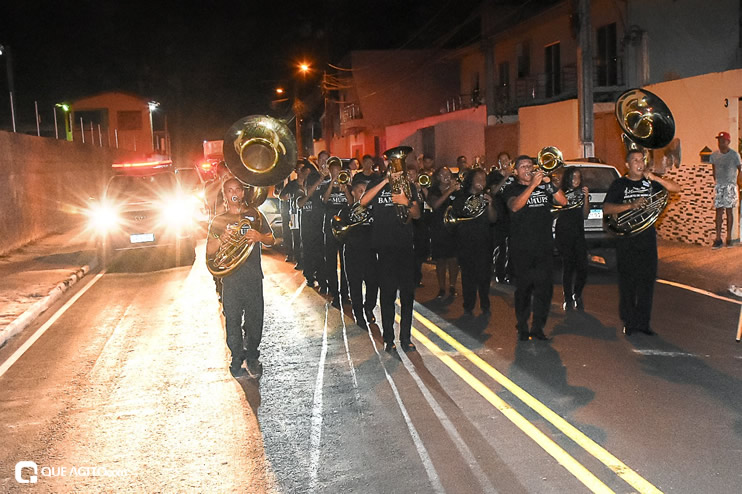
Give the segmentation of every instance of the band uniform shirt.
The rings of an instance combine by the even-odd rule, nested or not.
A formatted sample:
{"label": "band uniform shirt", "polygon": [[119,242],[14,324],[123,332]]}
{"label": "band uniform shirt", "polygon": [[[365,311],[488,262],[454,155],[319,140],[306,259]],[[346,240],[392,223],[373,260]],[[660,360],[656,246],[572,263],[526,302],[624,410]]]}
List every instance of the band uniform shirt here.
{"label": "band uniform shirt", "polygon": [[718,150],[713,152],[710,156],[709,161],[715,166],[716,174],[716,183],[720,185],[736,185],[737,181],[738,172],[740,168],[740,156],[736,151],[729,149],[728,153],[722,153]]}
{"label": "band uniform shirt", "polygon": [[[652,195],[664,189],[658,182],[652,181],[645,178],[634,181],[625,176],[614,181],[609,188],[604,199],[604,203],[617,204],[625,204],[640,198],[645,198],[649,199]],[[656,245],[656,230],[654,224],[642,232],[631,236],[622,236],[617,238],[617,244],[630,243],[639,248],[651,248]]]}
{"label": "band uniform shirt", "polygon": [[375,181],[379,180],[380,174],[376,172],[373,172],[369,175],[365,175],[362,171],[358,171],[353,177],[351,183],[351,187],[359,183],[364,183],[368,184],[370,182]]}
{"label": "band uniform shirt", "polygon": [[[493,197],[497,220],[494,225],[497,232],[509,232],[510,211],[503,197],[503,192],[508,186],[514,182],[514,177],[510,176],[504,183],[499,190],[490,190]],[[492,170],[487,177],[487,187],[492,187],[505,177],[497,170]]]}
{"label": "band uniform shirt", "polygon": [[[553,195],[555,191],[552,184],[542,184],[534,189],[525,205],[519,210],[514,212],[507,208],[510,220],[509,227],[510,237],[515,250],[528,253],[542,254],[548,252],[550,256],[553,248],[551,207],[553,203]],[[514,181],[503,190],[502,196],[506,205],[511,198],[517,197],[529,187]]]}
{"label": "band uniform shirt", "polygon": [[[264,234],[273,233],[269,223],[264,215],[258,209],[250,207],[238,214],[226,212],[216,216],[212,221],[209,227],[209,236],[215,238],[220,239],[224,234],[228,235],[237,228],[239,224],[243,219],[247,219],[254,224],[256,220],[260,221],[259,233]],[[223,279],[226,280],[237,280],[255,276],[263,278],[261,258],[261,249],[262,245],[259,241],[253,248],[250,254],[244,262],[235,270]],[[243,225],[240,231],[240,235],[244,235],[250,227]]]}
{"label": "band uniform shirt", "polygon": [[331,181],[319,187],[319,192],[321,197],[324,197],[328,187],[333,187],[326,203],[324,203],[324,230],[331,234],[331,219],[341,211],[344,207],[348,205],[348,201],[345,193],[346,185],[333,186]]}
{"label": "band uniform shirt", "polygon": [[324,212],[324,206],[320,190],[322,186],[321,184],[312,194],[301,209],[301,220],[306,227],[321,230]]}
{"label": "band uniform shirt", "polygon": [[[351,227],[347,232],[345,238],[345,244],[354,248],[371,248],[372,236],[372,227],[373,219],[370,214],[361,224]],[[338,215],[346,225],[351,222],[350,217],[351,210],[356,207],[359,203],[357,202],[351,206],[346,204],[339,212]]]}
{"label": "band uniform shirt", "polygon": [[297,204],[298,198],[302,196],[301,187],[297,179],[292,179],[282,190],[282,194],[286,195],[289,205],[290,229],[299,229],[299,224],[298,217],[299,213],[299,209]]}
{"label": "band uniform shirt", "polygon": [[[584,216],[583,207],[576,208],[561,211],[556,214],[556,221],[555,230],[558,235],[565,234],[572,236],[584,236]],[[584,195],[581,189],[578,188],[564,193],[568,201],[567,205],[573,204],[577,201]]]}
{"label": "band uniform shirt", "polygon": [[[455,227],[455,235],[459,250],[472,246],[477,247],[474,250],[491,253],[491,247],[492,237],[490,231],[490,220],[486,209],[481,215],[476,218],[459,222]],[[460,194],[453,200],[452,207],[456,217],[461,215],[465,204],[469,196]]]}
{"label": "band uniform shirt", "polygon": [[[401,223],[397,216],[396,206],[392,200],[391,186],[387,183],[368,204],[371,209],[373,218],[372,237],[372,244],[377,251],[388,247],[408,249],[412,250],[414,230],[412,222]],[[381,176],[368,184],[367,189],[371,189],[382,180]],[[417,196],[414,184],[410,184],[413,198]],[[411,206],[413,201],[409,201]]]}

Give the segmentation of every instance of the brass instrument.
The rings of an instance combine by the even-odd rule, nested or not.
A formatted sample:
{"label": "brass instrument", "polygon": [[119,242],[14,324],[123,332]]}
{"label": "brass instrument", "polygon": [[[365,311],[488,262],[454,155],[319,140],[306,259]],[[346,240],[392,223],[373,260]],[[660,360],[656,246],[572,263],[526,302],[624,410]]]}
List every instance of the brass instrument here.
{"label": "brass instrument", "polygon": [[[393,195],[402,193],[406,196],[408,200],[412,201],[412,193],[409,181],[407,177],[407,170],[405,161],[407,156],[414,149],[408,146],[399,146],[390,149],[384,152],[384,156],[389,162],[387,169],[387,175],[391,190]],[[400,222],[406,223],[409,215],[409,207],[395,203],[398,218]]]}
{"label": "brass instrument", "polygon": [[537,165],[541,170],[545,176],[549,176],[564,165],[563,154],[559,149],[553,146],[546,146],[540,150],[537,156]]}
{"label": "brass instrument", "polygon": [[[615,106],[615,115],[623,132],[622,138],[628,151],[661,148],[666,146],[672,141],[675,131],[675,125],[673,116],[666,104],[656,95],[648,91],[640,89],[630,89],[620,95]],[[607,215],[604,219],[607,229],[619,236],[631,236],[646,230],[655,223],[668,203],[669,195],[667,191],[663,189],[651,195],[643,207],[626,211],[615,215]]]}
{"label": "brass instrument", "polygon": [[432,183],[432,178],[430,173],[424,172],[422,172],[418,174],[417,181],[417,185],[424,188],[429,188]]}
{"label": "brass instrument", "polygon": [[[245,194],[245,203],[257,208],[267,195],[267,187],[283,181],[292,173],[297,160],[296,141],[289,128],[281,121],[271,117],[262,115],[252,115],[243,118],[234,123],[226,133],[223,146],[226,166],[235,178],[248,188]],[[217,252],[210,260],[207,256],[206,264],[209,271],[216,277],[227,276],[244,262],[252,251],[254,244],[245,239],[244,234],[247,229],[260,229],[260,215],[255,221],[241,220],[237,228],[222,244]]]}
{"label": "brass instrument", "polygon": [[346,236],[349,230],[368,221],[371,215],[371,210],[357,202],[350,210],[348,222],[345,222],[340,216],[336,215],[331,219],[332,232],[335,238],[340,242],[344,242]]}
{"label": "brass instrument", "polygon": [[481,216],[487,209],[488,203],[484,198],[484,193],[477,194],[468,196],[463,205],[461,211],[454,211],[453,205],[449,205],[444,213],[443,223],[447,227],[453,227],[462,222],[472,220]]}
{"label": "brass instrument", "polygon": [[350,172],[345,170],[341,170],[338,175],[337,180],[338,184],[345,185],[349,184],[350,183],[352,178]]}
{"label": "brass instrument", "polygon": [[[557,204],[553,204],[551,207],[551,213],[558,213],[564,211],[581,208],[584,206],[586,198],[580,189],[576,191],[574,189],[566,192],[565,193],[568,199],[568,203],[564,206]],[[572,192],[576,192],[573,196]]]}

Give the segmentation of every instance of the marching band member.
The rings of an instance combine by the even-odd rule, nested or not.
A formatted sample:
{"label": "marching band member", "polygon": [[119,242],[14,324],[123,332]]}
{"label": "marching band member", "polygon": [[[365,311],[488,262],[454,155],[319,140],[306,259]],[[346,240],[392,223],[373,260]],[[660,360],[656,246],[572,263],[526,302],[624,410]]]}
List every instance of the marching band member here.
{"label": "marching band member", "polygon": [[428,192],[428,202],[432,210],[430,229],[431,241],[431,256],[436,265],[436,271],[439,288],[437,298],[442,299],[446,293],[446,270],[448,270],[449,280],[449,290],[450,296],[455,296],[456,292],[455,286],[457,281],[459,268],[456,258],[456,242],[453,233],[446,228],[443,221],[445,211],[452,202],[454,194],[460,190],[460,184],[454,180],[450,170],[446,167],[442,167],[435,172],[431,186]]}
{"label": "marching band member", "polygon": [[[411,340],[411,330],[415,283],[414,282],[414,264],[413,229],[412,220],[420,218],[421,212],[420,205],[414,198],[410,201],[404,194],[393,194],[388,177],[386,175],[374,182],[370,182],[359,204],[371,207],[373,220],[372,243],[378,254],[380,299],[383,336],[386,351],[391,353],[396,347],[394,340],[395,300],[398,292],[401,306],[400,317],[401,319],[399,337],[402,348],[405,352],[417,350]],[[405,223],[399,221],[396,205],[409,206],[409,214]],[[416,185],[409,184],[413,192]]]}
{"label": "marching band member", "polygon": [[[347,231],[343,248],[343,255],[352,308],[356,324],[363,329],[367,329],[367,323],[375,323],[376,319],[373,313],[378,297],[378,280],[376,252],[372,249],[372,231],[371,216],[361,224],[352,227]],[[353,206],[357,205],[366,190],[366,182],[360,181],[352,185]],[[349,225],[351,206],[346,205],[338,215]],[[365,283],[365,299],[362,289]]]}
{"label": "marching band member", "polygon": [[312,165],[306,165],[310,170],[304,186],[303,194],[297,201],[297,205],[301,209],[300,222],[300,232],[303,249],[303,270],[307,286],[314,287],[316,282],[320,284],[320,290],[327,292],[327,284],[324,278],[322,229],[323,223],[323,203],[318,189],[324,178],[316,171]]}
{"label": "marching band member", "polygon": [[497,221],[493,227],[494,261],[494,271],[496,282],[501,283],[509,283],[512,276],[512,265],[509,261],[508,241],[509,237],[509,213],[502,194],[504,187],[513,181],[511,167],[511,160],[508,152],[502,152],[498,155],[497,168],[493,167],[487,177],[487,188],[493,197],[497,214]]}
{"label": "marching band member", "polygon": [[[222,244],[238,235],[243,236],[256,245],[243,263],[223,278],[222,298],[226,327],[226,342],[231,354],[230,372],[235,377],[245,376],[246,372],[242,365],[244,360],[251,375],[258,376],[262,373],[262,365],[259,360],[260,353],[258,349],[262,336],[264,314],[261,257],[261,244],[272,246],[275,241],[268,221],[257,208],[243,204],[244,187],[237,179],[227,179],[223,187],[223,194],[225,198],[226,212],[215,217],[210,224],[205,254],[210,257],[215,255]],[[237,231],[236,229],[242,219],[260,223],[260,229],[247,228]]]}
{"label": "marching band member", "polygon": [[320,192],[324,206],[324,219],[323,228],[324,240],[325,278],[328,284],[328,292],[332,297],[331,305],[336,308],[340,308],[341,303],[350,302],[345,272],[344,262],[341,255],[340,264],[340,289],[338,289],[338,256],[341,250],[341,243],[333,236],[331,219],[345,206],[353,201],[348,185],[339,183],[338,178],[342,164],[339,158],[331,158],[327,162],[330,177],[328,182],[321,187]]}
{"label": "marching band member", "polygon": [[[620,317],[624,323],[623,331],[627,336],[637,331],[650,335],[655,334],[650,325],[654,284],[656,279],[658,259],[655,227],[653,225],[636,235],[616,238],[616,251],[620,297],[619,302]],[[630,150],[626,156],[627,174],[613,182],[606,193],[603,209],[604,215],[617,214],[633,209],[641,209],[646,205],[649,197],[663,188],[672,193],[682,190],[678,184],[671,180],[657,176],[648,170],[643,152],[638,150]]]}
{"label": "marching band member", "polygon": [[[413,240],[415,255],[415,286],[422,286],[422,265],[426,261],[430,254],[430,236],[428,219],[424,210],[423,213],[419,219],[413,220],[414,232]],[[426,202],[428,188],[416,186],[417,196],[416,200],[423,206]],[[411,183],[418,184],[418,172],[417,168],[410,167],[408,170],[408,177]]]}
{"label": "marching band member", "polygon": [[461,268],[461,276],[464,313],[471,316],[478,294],[481,308],[483,314],[490,314],[490,303],[489,294],[492,271],[492,237],[489,226],[496,221],[496,213],[492,199],[489,194],[485,193],[486,181],[486,173],[480,168],[473,168],[467,175],[462,186],[464,193],[457,195],[453,202],[453,211],[460,215],[467,200],[472,196],[480,196],[487,204],[485,213],[476,218],[459,222],[455,228],[455,234],[457,246],[458,261]]}
{"label": "marching band member", "polygon": [[587,280],[587,271],[588,267],[587,250],[584,227],[584,220],[590,213],[589,188],[582,185],[582,176],[579,168],[569,168],[563,173],[561,188],[570,204],[583,198],[583,207],[565,210],[557,213],[555,232],[555,242],[562,259],[563,269],[562,280],[564,299],[563,308],[566,312],[573,309],[584,310],[582,292]]}
{"label": "marching band member", "polygon": [[364,181],[367,185],[370,181],[378,179],[380,175],[374,171],[374,160],[372,156],[367,154],[362,157],[361,166],[361,170],[354,175],[352,181],[352,185],[360,181]]}
{"label": "marching band member", "polygon": [[[555,189],[541,170],[536,168],[533,158],[523,155],[515,159],[514,182],[507,186],[503,192],[503,197],[510,212],[510,237],[512,241],[511,258],[513,262],[516,280],[515,309],[519,339],[523,342],[531,337],[541,340],[548,339],[543,332],[547,319],[553,290],[552,281],[552,263],[553,251],[551,206],[553,202],[564,206],[567,201],[563,192]],[[533,311],[532,327],[529,333],[529,320]]]}

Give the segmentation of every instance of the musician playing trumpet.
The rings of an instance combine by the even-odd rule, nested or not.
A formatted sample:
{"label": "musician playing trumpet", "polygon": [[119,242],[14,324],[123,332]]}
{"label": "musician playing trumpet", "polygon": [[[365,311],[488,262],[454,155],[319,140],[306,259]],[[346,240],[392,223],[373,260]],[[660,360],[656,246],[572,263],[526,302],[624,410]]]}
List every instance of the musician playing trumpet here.
{"label": "musician playing trumpet", "polygon": [[[551,206],[555,203],[563,206],[567,204],[567,200],[562,191],[555,188],[548,178],[529,156],[522,155],[515,159],[514,175],[515,181],[506,187],[502,194],[510,214],[510,236],[512,244],[511,257],[516,278],[515,307],[519,340],[526,341],[531,337],[541,340],[547,340],[544,331],[549,311],[553,289],[552,278],[553,251]],[[532,327],[529,331],[529,320],[533,311]]]}
{"label": "musician playing trumpet", "polygon": [[[623,331],[627,336],[638,331],[650,335],[655,334],[650,325],[654,284],[656,279],[658,259],[657,254],[656,231],[653,224],[636,235],[617,237],[616,248],[619,289],[619,312],[624,325]],[[604,215],[617,214],[646,207],[652,195],[657,193],[663,188],[672,193],[680,192],[681,187],[673,181],[656,175],[647,169],[644,153],[639,150],[630,150],[626,156],[627,174],[612,183],[605,197],[603,208]]]}
{"label": "musician playing trumpet", "polygon": [[[235,377],[245,376],[246,372],[242,365],[244,361],[251,374],[256,377],[262,374],[262,365],[259,360],[260,353],[258,349],[262,338],[264,305],[263,298],[261,255],[261,245],[272,246],[275,242],[269,222],[256,207],[244,204],[244,187],[236,178],[225,180],[223,187],[226,212],[216,216],[210,224],[206,247],[206,255],[210,259],[224,246],[242,237],[255,245],[250,253],[242,263],[223,278],[222,296],[223,308],[226,324],[226,342],[231,354],[230,372]],[[252,229],[247,224],[256,225]]]}

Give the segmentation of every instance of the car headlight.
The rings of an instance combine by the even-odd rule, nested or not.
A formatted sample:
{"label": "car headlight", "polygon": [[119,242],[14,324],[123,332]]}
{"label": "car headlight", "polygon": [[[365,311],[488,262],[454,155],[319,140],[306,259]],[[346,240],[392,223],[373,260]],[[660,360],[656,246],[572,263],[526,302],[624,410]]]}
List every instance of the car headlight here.
{"label": "car headlight", "polygon": [[110,204],[100,204],[93,207],[88,211],[89,226],[97,231],[109,231],[119,225],[120,221],[121,221],[118,208]]}
{"label": "car headlight", "polygon": [[194,216],[194,202],[191,198],[185,197],[178,197],[164,202],[162,209],[162,222],[170,226],[179,227],[187,226],[191,224]]}

